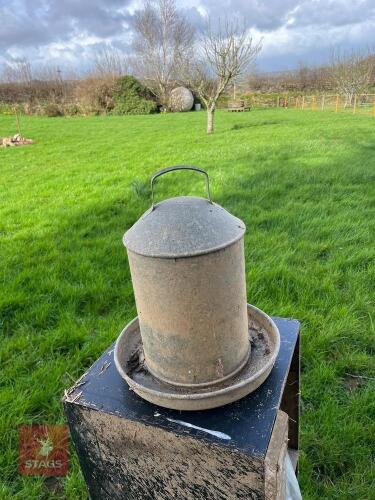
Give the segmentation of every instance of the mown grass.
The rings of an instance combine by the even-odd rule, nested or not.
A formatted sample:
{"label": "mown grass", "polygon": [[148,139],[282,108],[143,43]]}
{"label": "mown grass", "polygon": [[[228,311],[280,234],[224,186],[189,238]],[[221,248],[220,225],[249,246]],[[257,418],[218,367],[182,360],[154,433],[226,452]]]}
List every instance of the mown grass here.
{"label": "mown grass", "polygon": [[[71,468],[59,491],[52,494],[42,479],[19,477],[17,470],[19,423],[60,423],[65,421],[61,405],[62,394],[117,336],[124,324],[136,314],[126,255],[120,237],[149,205],[147,179],[158,169],[175,164],[194,164],[209,170],[214,200],[247,222],[246,249],[248,300],[270,314],[298,318],[302,323],[302,445],[300,479],[305,499],[374,499],[374,438],[375,434],[374,359],[373,295],[374,279],[374,221],[375,121],[367,117],[279,109],[237,114],[218,113],[215,134],[207,137],[204,132],[205,113],[194,113],[144,117],[22,118],[23,134],[36,140],[33,146],[0,150],[0,224],[1,278],[0,317],[1,324],[0,441],[1,499],[86,498],[85,486],[73,451]],[[193,173],[179,172],[159,181],[156,192],[159,198],[181,194],[203,194],[203,179]],[[0,136],[16,133],[12,116],[0,117]]]}

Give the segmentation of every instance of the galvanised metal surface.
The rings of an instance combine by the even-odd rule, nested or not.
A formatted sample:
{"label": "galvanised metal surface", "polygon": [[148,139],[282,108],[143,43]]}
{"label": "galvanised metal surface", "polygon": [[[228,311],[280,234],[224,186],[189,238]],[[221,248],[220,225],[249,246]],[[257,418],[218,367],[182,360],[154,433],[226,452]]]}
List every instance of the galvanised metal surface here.
{"label": "galvanised metal surface", "polygon": [[[245,224],[216,203],[212,202],[208,174],[204,170],[196,167],[177,166],[164,169],[156,173],[151,180],[152,206],[125,234],[123,240],[124,244],[128,250],[141,255],[152,257],[174,258],[189,257],[215,251],[226,247],[242,238],[246,229]],[[206,176],[207,199],[183,196],[166,200],[155,205],[154,200],[154,192],[153,188],[155,180],[160,176],[176,170],[193,170]]]}
{"label": "galvanised metal surface", "polygon": [[156,377],[173,384],[185,385],[212,383],[232,375],[246,363],[250,347],[248,336],[243,250],[243,239],[220,251],[191,258],[175,259],[150,258],[128,252],[130,266],[147,367]]}
{"label": "galvanised metal surface", "polygon": [[164,407],[179,410],[201,410],[213,408],[225,405],[242,398],[257,389],[268,377],[275,363],[280,347],[280,336],[278,328],[274,321],[262,311],[254,306],[247,304],[248,324],[248,335],[252,345],[251,353],[244,367],[235,375],[214,385],[198,386],[186,386],[182,387],[166,383],[153,376],[144,361],[143,350],[138,317],[128,324],[117,339],[114,352],[114,360],[118,371],[136,393],[146,400]]}
{"label": "galvanised metal surface", "polygon": [[[177,386],[199,387],[203,385],[216,384],[236,374],[247,362],[250,352],[248,329],[243,238],[245,224],[211,201],[207,176],[208,199],[185,197],[170,199],[154,205],[124,236],[124,243],[127,247],[146,364],[149,372],[161,380]],[[178,166],[167,169],[155,175],[154,178],[173,170],[191,168]],[[203,170],[190,167],[207,175]]]}
{"label": "galvanised metal surface", "polygon": [[125,234],[123,241],[128,250],[141,255],[152,257],[173,258],[190,257],[219,250],[226,247],[242,238],[245,232],[245,224],[216,203],[212,203],[207,199],[181,196],[163,201],[150,208]]}

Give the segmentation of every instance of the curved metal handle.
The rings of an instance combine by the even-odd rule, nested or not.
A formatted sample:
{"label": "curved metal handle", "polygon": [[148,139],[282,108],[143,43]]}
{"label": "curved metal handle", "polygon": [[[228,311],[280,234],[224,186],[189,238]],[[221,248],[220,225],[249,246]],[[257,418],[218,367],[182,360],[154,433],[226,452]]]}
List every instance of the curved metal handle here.
{"label": "curved metal handle", "polygon": [[198,167],[192,166],[179,165],[175,166],[168,167],[159,171],[152,176],[151,181],[151,199],[152,203],[151,210],[153,210],[155,206],[154,201],[154,188],[153,190],[155,180],[159,177],[167,173],[178,170],[190,170],[195,171],[201,173],[206,176],[206,181],[207,197],[210,203],[212,203],[212,200],[210,191],[209,178],[208,174],[205,170]]}

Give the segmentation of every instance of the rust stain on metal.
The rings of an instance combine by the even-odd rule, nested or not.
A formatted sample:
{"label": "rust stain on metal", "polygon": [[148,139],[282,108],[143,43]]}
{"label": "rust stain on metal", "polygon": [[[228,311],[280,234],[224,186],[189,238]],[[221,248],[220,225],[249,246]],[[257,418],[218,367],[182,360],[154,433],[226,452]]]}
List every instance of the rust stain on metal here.
{"label": "rust stain on metal", "polygon": [[216,372],[219,379],[222,379],[224,376],[224,367],[221,358],[219,358],[217,362]]}

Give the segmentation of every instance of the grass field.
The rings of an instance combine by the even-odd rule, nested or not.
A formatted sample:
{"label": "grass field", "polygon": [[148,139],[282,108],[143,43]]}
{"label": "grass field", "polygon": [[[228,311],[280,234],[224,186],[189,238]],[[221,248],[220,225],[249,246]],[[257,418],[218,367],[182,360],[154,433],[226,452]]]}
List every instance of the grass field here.
{"label": "grass field", "polygon": [[[36,141],[31,147],[0,149],[0,253],[1,271],[0,312],[1,343],[0,412],[0,499],[87,498],[84,483],[73,451],[70,473],[53,492],[42,479],[21,477],[17,471],[19,423],[64,423],[61,401],[62,394],[117,336],[122,328],[136,314],[126,255],[121,240],[123,234],[149,206],[147,181],[153,172],[166,166],[183,163],[201,166],[209,171],[214,200],[245,221],[248,230],[245,238],[248,300],[272,315],[294,317],[302,321],[302,402],[300,482],[305,499],[374,499],[375,386],[373,304],[374,277],[375,119],[349,115],[278,109],[238,114],[217,113],[215,135],[205,136],[205,113],[194,113],[144,117],[22,118],[22,133]],[[202,176],[180,171],[159,181],[157,188],[158,199],[179,194],[204,195]],[[0,115],[0,136],[15,134],[14,117]]]}

